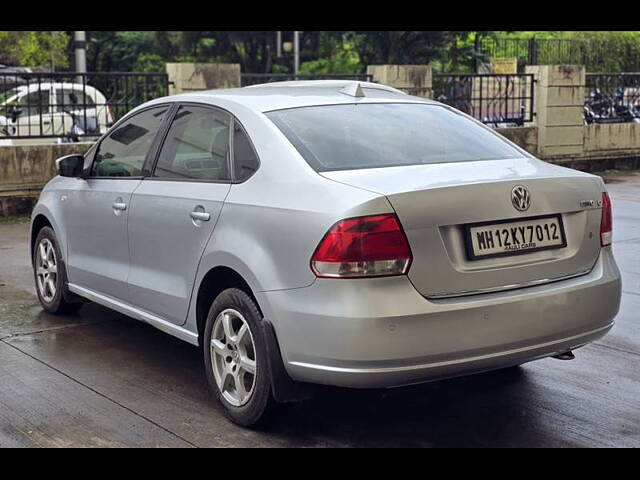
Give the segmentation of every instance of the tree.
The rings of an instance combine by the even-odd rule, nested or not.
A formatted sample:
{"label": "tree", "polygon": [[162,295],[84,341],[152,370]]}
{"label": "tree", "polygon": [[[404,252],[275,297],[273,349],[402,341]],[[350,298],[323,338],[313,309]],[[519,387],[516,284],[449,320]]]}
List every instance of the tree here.
{"label": "tree", "polygon": [[69,36],[66,32],[56,31],[1,31],[0,36],[0,63],[9,65],[25,67],[47,67],[55,69],[68,67],[67,47],[69,43]]}
{"label": "tree", "polygon": [[127,72],[134,71],[140,57],[145,54],[156,53],[157,48],[155,32],[119,31],[89,31],[88,35],[87,58],[87,70],[95,72]]}
{"label": "tree", "polygon": [[426,64],[443,54],[447,44],[452,38],[451,32],[439,31],[366,31],[364,32],[353,32],[352,37],[355,43],[355,47],[359,55],[360,61],[363,66],[378,64]]}

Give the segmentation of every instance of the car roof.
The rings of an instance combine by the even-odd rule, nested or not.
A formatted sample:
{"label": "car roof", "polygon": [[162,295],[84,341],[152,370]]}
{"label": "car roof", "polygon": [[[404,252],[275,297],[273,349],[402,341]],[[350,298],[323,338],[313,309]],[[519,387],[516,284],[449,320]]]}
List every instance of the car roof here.
{"label": "car roof", "polygon": [[22,85],[18,85],[14,88],[21,93],[28,91],[30,92],[44,89],[59,88],[71,88],[75,90],[85,90],[90,91],[97,90],[96,88],[90,85],[86,84],[70,82],[50,82],[45,82],[31,83]]}
{"label": "car roof", "polygon": [[[249,86],[240,88],[212,90],[184,93],[158,99],[154,102],[167,101],[192,101],[216,104],[216,100],[222,100],[244,106],[256,111],[262,112],[306,106],[363,103],[440,103],[434,101],[408,95],[401,91],[385,85],[368,82],[357,82],[350,80],[308,80],[304,81],[283,81]],[[365,96],[353,96],[356,91]]]}

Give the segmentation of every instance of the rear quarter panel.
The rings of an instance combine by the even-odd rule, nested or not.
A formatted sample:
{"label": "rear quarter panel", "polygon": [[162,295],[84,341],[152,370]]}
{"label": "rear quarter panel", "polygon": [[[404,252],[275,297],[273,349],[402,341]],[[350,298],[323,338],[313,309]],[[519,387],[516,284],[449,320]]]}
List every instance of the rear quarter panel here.
{"label": "rear quarter panel", "polygon": [[212,269],[219,266],[231,267],[244,278],[254,292],[300,288],[310,285],[317,279],[310,269],[310,259],[321,238],[335,222],[344,218],[363,215],[394,212],[385,196],[321,177],[309,166],[277,128],[263,115],[248,111],[246,115],[236,113],[249,135],[259,156],[261,165],[257,172],[245,182],[232,185],[212,236],[205,250],[198,270],[187,323],[191,331],[196,331],[195,295],[204,276]]}

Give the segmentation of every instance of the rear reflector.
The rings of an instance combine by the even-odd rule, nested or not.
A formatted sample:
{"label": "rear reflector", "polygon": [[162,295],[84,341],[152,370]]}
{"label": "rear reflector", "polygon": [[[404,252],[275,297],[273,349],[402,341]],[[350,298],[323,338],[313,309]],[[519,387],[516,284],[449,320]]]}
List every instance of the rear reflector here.
{"label": "rear reflector", "polygon": [[368,277],[402,275],[407,273],[412,257],[408,242],[396,215],[388,214],[345,219],[334,224],[319,244],[311,260],[311,268],[318,277],[339,278]]}
{"label": "rear reflector", "polygon": [[610,199],[608,193],[604,192],[602,195],[602,205],[601,222],[600,233],[601,245],[604,246],[610,245],[612,242],[612,207]]}

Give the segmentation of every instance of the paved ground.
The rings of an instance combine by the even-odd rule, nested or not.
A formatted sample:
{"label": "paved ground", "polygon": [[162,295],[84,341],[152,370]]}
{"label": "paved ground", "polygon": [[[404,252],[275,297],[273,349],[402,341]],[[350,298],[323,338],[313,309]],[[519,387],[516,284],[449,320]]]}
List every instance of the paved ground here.
{"label": "paved ground", "polygon": [[640,446],[640,177],[619,180],[610,185],[614,207],[614,250],[624,276],[622,308],[613,331],[605,338],[576,352],[577,359],[571,362],[546,359],[515,369],[383,392],[326,390],[317,398],[280,411],[278,422],[259,433],[235,427],[222,416],[221,408],[209,398],[198,350],[154,329],[95,305],[86,305],[78,315],[61,318],[45,314],[35,301],[27,252],[27,224],[0,224],[0,446],[493,446]]}

